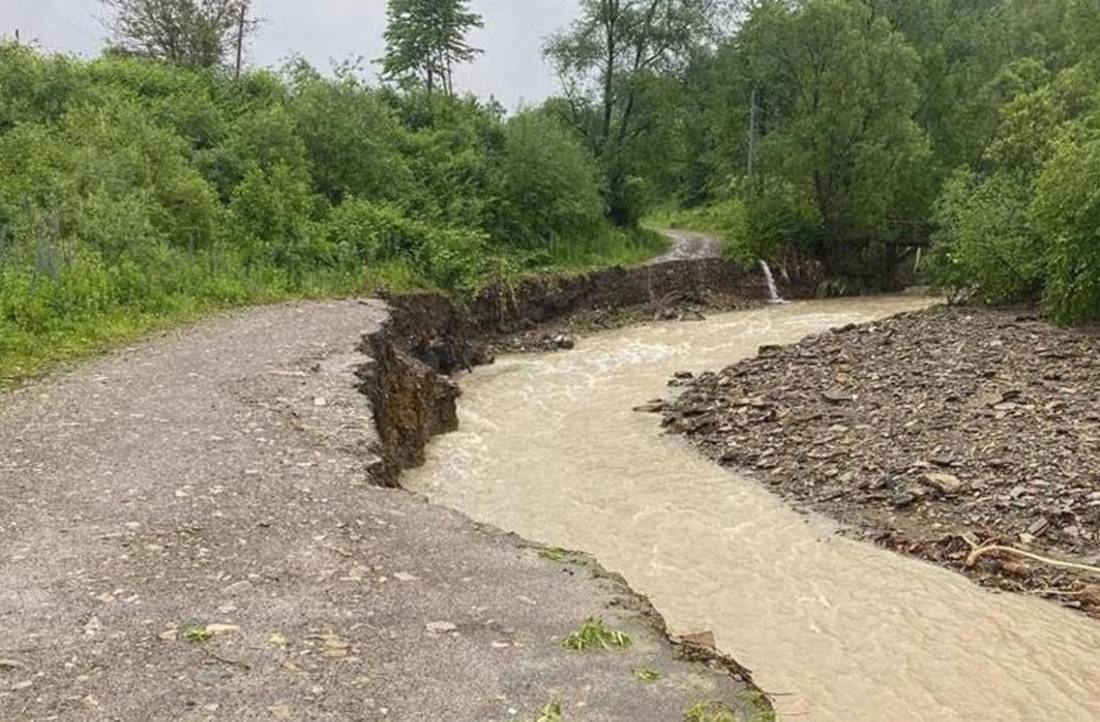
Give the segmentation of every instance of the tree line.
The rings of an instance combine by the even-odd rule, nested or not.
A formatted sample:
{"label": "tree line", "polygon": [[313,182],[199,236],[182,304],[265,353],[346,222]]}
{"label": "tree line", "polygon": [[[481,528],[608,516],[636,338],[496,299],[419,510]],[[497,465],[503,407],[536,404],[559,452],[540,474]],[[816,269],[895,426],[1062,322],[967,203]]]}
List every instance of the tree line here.
{"label": "tree line", "polygon": [[226,0],[107,0],[111,43],[100,58],[87,62],[13,43],[0,45],[0,376],[25,374],[50,358],[68,356],[158,325],[221,307],[305,295],[364,292],[376,287],[430,286],[461,292],[535,268],[571,268],[644,259],[664,246],[657,234],[615,227],[605,219],[601,168],[569,126],[534,108],[507,115],[499,105],[456,93],[453,71],[477,52],[465,42],[466,31],[482,22],[464,2],[393,1],[382,71],[390,82],[372,87],[366,67],[353,60],[322,73],[299,58],[280,67],[236,70],[240,38],[258,27],[248,3]]}
{"label": "tree line", "polygon": [[910,280],[917,257],[931,282],[967,291],[993,303],[1041,302],[1056,319],[1077,324],[1100,319],[1100,201],[1094,180],[1100,164],[1100,3],[1085,0],[759,0],[744,5],[735,31],[716,42],[696,46],[673,82],[662,85],[659,76],[635,80],[634,87],[654,86],[643,111],[650,124],[625,174],[644,179],[656,201],[694,209],[677,220],[723,229],[732,241],[732,253],[744,257],[810,256],[824,263],[831,291],[889,288]]}
{"label": "tree line", "polygon": [[0,375],[212,308],[291,296],[360,291],[372,285],[432,285],[461,291],[529,269],[631,261],[659,251],[661,241],[637,227],[655,211],[727,235],[731,257],[747,262],[793,255],[819,260],[828,277],[823,293],[881,289],[911,280],[917,248],[933,281],[975,291],[992,302],[1041,301],[1060,320],[1083,323],[1100,315],[1100,249],[1094,167],[1100,166],[1096,70],[1100,7],[1089,0],[581,0],[575,21],[545,40],[545,55],[563,83],[557,96],[514,113],[457,91],[456,72],[480,53],[468,36],[485,23],[465,0],[390,0],[385,54],[374,62],[385,82],[370,85],[366,67],[349,61],[324,74],[300,59],[274,69],[242,67],[244,40],[263,26],[248,0],[103,0],[112,41],[98,60],[82,61],[11,42],[0,47]]}

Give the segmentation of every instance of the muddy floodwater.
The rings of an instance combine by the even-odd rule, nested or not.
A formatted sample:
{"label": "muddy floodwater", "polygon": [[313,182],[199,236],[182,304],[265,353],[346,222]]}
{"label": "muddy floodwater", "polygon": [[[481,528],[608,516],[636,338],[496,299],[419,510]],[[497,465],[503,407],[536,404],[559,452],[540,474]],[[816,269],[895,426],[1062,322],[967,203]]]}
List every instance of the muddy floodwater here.
{"label": "muddy floodwater", "polygon": [[804,303],[712,317],[705,322],[656,324],[594,335],[570,353],[509,357],[462,379],[461,431],[433,441],[426,466],[405,476],[406,485],[472,517],[547,544],[590,552],[653,600],[674,633],[713,630],[720,648],[754,671],[758,685],[775,696],[781,719],[847,722],[1009,722],[1100,721],[1100,624],[1036,598],[987,592],[954,573],[838,536],[829,521],[795,512],[757,483],[729,472],[696,454],[681,438],[662,435],[658,416],[632,413],[632,407],[668,394],[667,381],[674,372],[714,370],[753,353],[763,344],[787,343],[837,325],[866,321],[926,305],[927,300],[901,297]]}

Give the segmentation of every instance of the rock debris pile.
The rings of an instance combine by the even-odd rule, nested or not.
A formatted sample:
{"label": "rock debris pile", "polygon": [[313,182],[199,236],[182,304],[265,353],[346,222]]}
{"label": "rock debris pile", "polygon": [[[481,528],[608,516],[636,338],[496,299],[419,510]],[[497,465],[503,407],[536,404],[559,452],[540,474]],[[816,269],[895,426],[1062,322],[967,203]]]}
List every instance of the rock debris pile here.
{"label": "rock debris pile", "polygon": [[1073,606],[1100,612],[1100,578],[1008,553],[967,560],[976,545],[993,543],[1060,560],[1100,566],[1100,334],[1055,328],[1033,316],[955,308],[938,308],[871,324],[838,328],[788,347],[763,347],[759,356],[695,379],[677,378],[672,384],[686,387],[678,400],[661,409],[670,430],[685,434],[722,465],[750,470],[783,497],[822,511],[889,546],[968,571],[983,582],[1017,590],[1041,591]]}

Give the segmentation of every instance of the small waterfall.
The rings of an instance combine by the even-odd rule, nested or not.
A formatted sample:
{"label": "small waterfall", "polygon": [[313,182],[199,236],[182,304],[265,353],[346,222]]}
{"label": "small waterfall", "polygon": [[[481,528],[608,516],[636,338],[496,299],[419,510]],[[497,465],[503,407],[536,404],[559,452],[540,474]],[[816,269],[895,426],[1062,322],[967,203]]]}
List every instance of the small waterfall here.
{"label": "small waterfall", "polygon": [[767,283],[769,294],[769,302],[773,304],[782,304],[787,302],[779,295],[772,271],[767,262],[762,259],[759,262]]}

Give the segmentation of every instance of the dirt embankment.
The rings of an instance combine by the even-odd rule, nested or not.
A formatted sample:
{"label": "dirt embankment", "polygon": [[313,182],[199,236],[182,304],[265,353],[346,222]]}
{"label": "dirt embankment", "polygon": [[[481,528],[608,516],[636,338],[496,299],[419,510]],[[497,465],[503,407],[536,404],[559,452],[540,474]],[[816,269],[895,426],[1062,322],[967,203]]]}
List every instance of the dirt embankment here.
{"label": "dirt embankment", "polygon": [[666,423],[725,465],[750,471],[784,497],[826,513],[854,527],[857,533],[891,547],[963,571],[985,584],[1048,596],[1100,617],[1100,578],[1080,569],[1034,560],[1029,554],[1071,564],[1100,565],[1100,334],[1056,328],[1033,317],[974,309],[940,308],[866,325],[840,328],[787,347],[762,347],[760,356],[688,382],[686,392],[666,410]]}
{"label": "dirt embankment", "polygon": [[[392,313],[381,329],[364,337],[361,349],[374,361],[361,370],[362,390],[373,402],[382,460],[370,470],[376,484],[396,487],[401,470],[423,464],[423,450],[430,438],[457,428],[455,404],[460,392],[449,376],[453,372],[492,362],[495,353],[570,348],[575,344],[575,334],[650,320],[695,320],[707,313],[747,307],[764,302],[769,293],[761,273],[744,273],[722,259],[708,257],[639,267],[606,269],[580,275],[527,278],[513,287],[495,286],[485,289],[466,306],[438,293],[401,294],[386,298]],[[816,284],[815,269],[809,266],[785,275],[784,293],[791,298],[810,296]]]}

